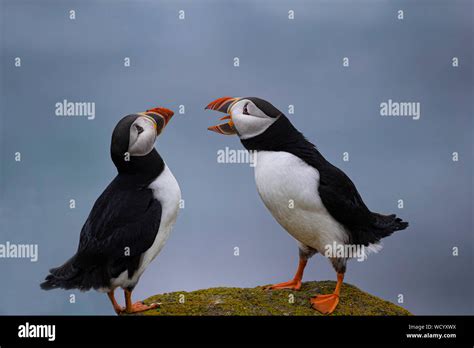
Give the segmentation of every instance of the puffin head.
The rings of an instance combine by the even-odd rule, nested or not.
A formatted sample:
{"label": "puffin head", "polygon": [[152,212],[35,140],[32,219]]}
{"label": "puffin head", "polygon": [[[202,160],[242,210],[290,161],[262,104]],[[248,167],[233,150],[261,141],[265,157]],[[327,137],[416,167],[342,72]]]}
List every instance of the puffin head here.
{"label": "puffin head", "polygon": [[222,120],[230,120],[226,123],[209,127],[208,130],[221,134],[229,135],[233,134],[237,134],[242,140],[252,138],[263,133],[276,121],[284,114],[267,101],[256,97],[246,97],[242,98],[222,97],[208,104],[205,109],[210,109],[229,114],[219,119]]}
{"label": "puffin head", "polygon": [[138,160],[146,157],[153,152],[155,141],[169,122],[174,113],[173,111],[162,107],[157,107],[144,112],[127,115],[120,120],[115,127],[112,135],[111,148],[111,154],[113,162],[119,170],[129,167]]}

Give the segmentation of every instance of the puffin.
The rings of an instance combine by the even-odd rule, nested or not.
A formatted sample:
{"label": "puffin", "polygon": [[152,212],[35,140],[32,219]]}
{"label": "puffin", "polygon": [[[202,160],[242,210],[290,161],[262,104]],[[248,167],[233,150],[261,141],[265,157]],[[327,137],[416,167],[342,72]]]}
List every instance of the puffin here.
{"label": "puffin", "polygon": [[[181,197],[181,191],[176,179],[154,146],[155,141],[173,116],[173,111],[163,107],[156,107],[143,112],[127,115],[118,122],[113,131],[110,149],[111,158],[118,173],[96,201],[81,231],[77,252],[61,266],[51,269],[45,280],[40,286],[45,290],[60,288],[64,289],[95,290],[107,294],[116,313],[135,313],[157,308],[158,304],[145,305],[141,302],[132,303],[132,292],[146,268],[160,252],[165,244],[176,221]],[[114,292],[116,288],[123,288],[125,297],[125,307],[120,306],[115,299]]]}
{"label": "puffin", "polygon": [[264,204],[276,220],[297,242],[299,253],[299,262],[296,273],[292,280],[266,287],[266,289],[285,289],[300,290],[306,263],[314,255],[319,253],[328,258],[337,274],[337,282],[333,293],[316,295],[310,299],[311,307],[324,314],[331,314],[337,307],[348,259],[356,257],[350,251],[358,251],[357,258],[362,253],[364,258],[371,252],[378,252],[381,248],[380,241],[394,232],[406,229],[409,224],[393,214],[387,215],[373,212],[367,207],[351,179],[341,170],[330,163],[304,135],[296,129],[285,115],[268,101],[255,97],[222,97],[208,104],[206,108],[229,114],[220,119],[229,122],[209,127],[208,130],[225,135],[238,135],[242,144],[254,157],[254,173],[257,190]]}

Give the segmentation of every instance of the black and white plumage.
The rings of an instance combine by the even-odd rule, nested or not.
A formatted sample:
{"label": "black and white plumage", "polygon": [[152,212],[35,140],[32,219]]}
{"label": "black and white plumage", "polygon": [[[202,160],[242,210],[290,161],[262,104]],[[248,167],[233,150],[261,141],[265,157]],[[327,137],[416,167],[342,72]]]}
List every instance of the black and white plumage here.
{"label": "black and white plumage", "polygon": [[[81,231],[79,244],[76,254],[62,266],[52,269],[41,287],[47,290],[55,288],[88,290],[93,289],[103,292],[108,292],[116,311],[120,313],[121,309],[116,303],[112,293],[115,288],[120,287],[131,293],[145,269],[161,250],[168,238],[177,216],[181,195],[179,185],[171,172],[154,147],[154,142],[174,113],[166,108],[155,108],[143,113],[129,115],[120,120],[113,132],[111,146],[111,157],[118,171],[117,175],[96,201]],[[148,309],[147,306],[133,305],[127,302],[127,311],[131,312]]]}
{"label": "black and white plumage", "polygon": [[[287,173],[289,181],[297,181],[303,185],[300,190],[294,190],[295,195],[300,191],[309,191],[314,196],[306,198],[316,203],[318,195],[322,204],[332,218],[343,227],[346,234],[345,242],[367,246],[378,243],[381,239],[396,231],[407,227],[407,223],[402,221],[394,215],[383,215],[371,212],[366,206],[352,181],[344,172],[327,161],[315,147],[312,143],[306,140],[302,134],[294,128],[286,116],[281,115],[270,128],[259,136],[242,140],[242,144],[249,150],[257,150],[256,176],[257,184],[266,194],[270,188],[264,188],[268,184],[264,182],[271,173],[266,170],[278,172],[279,176],[285,169],[292,171]],[[307,177],[298,172],[308,170]],[[282,143],[275,139],[287,139]],[[296,204],[299,203],[295,196]],[[294,180],[298,177],[302,180]],[[282,188],[288,186],[282,184]],[[294,192],[288,192],[289,196]],[[314,190],[309,189],[314,186]]]}
{"label": "black and white plumage", "polygon": [[[379,241],[396,231],[405,229],[409,224],[394,215],[384,215],[370,211],[365,204],[355,186],[346,174],[326,160],[316,148],[295,128],[284,114],[267,101],[255,97],[239,98],[223,97],[209,104],[207,108],[229,113],[229,122],[208,129],[223,134],[237,134],[246,149],[256,151],[255,166],[255,177],[257,189],[265,205],[282,227],[297,240],[301,258],[299,271],[301,276],[307,259],[318,252],[324,255],[329,245],[353,245],[369,251],[379,249]],[[344,274],[348,257],[329,257],[338,274]],[[301,279],[276,285],[275,288],[299,288]],[[324,312],[332,312],[338,301],[330,306],[314,306]]]}

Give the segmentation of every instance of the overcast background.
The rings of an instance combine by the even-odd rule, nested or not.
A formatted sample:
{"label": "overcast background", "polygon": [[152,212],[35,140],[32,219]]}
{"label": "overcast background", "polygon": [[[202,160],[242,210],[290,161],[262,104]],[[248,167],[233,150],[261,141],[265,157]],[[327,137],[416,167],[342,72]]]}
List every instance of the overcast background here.
{"label": "overcast background", "polygon": [[[473,314],[472,136],[473,98],[473,11],[471,1],[94,1],[1,1],[1,178],[0,243],[38,243],[40,259],[35,264],[26,259],[0,259],[0,314],[114,314],[106,296],[95,292],[41,291],[39,285],[51,267],[60,265],[75,252],[81,228],[95,200],[117,173],[108,155],[112,129],[122,116],[161,104],[176,111],[185,104],[186,114],[176,114],[155,145],[179,182],[186,203],[167,245],[144,274],[133,295],[136,300],[158,293],[221,286],[250,287],[289,280],[294,274],[298,257],[296,243],[273,219],[257,195],[252,168],[245,164],[217,164],[217,150],[243,148],[237,138],[220,136],[205,130],[222,115],[204,111],[205,104],[221,96],[257,96],[267,99],[288,115],[296,127],[317,145],[326,158],[346,172],[355,183],[368,206],[376,212],[395,213],[411,223],[409,228],[384,240],[384,250],[363,262],[349,262],[346,280],[367,292],[396,303],[398,294],[404,295],[404,307],[416,314]],[[421,119],[380,117],[379,104],[388,100],[421,102]],[[55,117],[55,102],[96,102],[96,119]],[[304,280],[336,280],[328,260],[316,255],[308,265]],[[451,67],[452,57],[459,57],[459,68]],[[397,20],[397,10],[404,9],[404,21]],[[350,67],[342,67],[343,56],[350,58]],[[131,57],[131,67],[123,67],[124,57]],[[14,152],[21,152],[22,162],[14,162]],[[233,57],[240,57],[240,68],[233,67]],[[342,160],[343,151],[351,154],[349,163]],[[75,305],[68,302],[71,292],[77,296]],[[185,20],[178,20],[178,10],[185,10]],[[288,10],[295,10],[295,20],[288,20]],[[14,57],[21,57],[21,67],[14,67]],[[459,152],[459,162],[452,162],[452,152]],[[69,209],[69,199],[76,199],[76,209]],[[294,116],[287,113],[289,103],[295,106]],[[69,20],[70,9],[76,10],[76,20]],[[404,209],[398,209],[397,200],[404,199]],[[459,257],[452,256],[453,247],[459,247]],[[234,256],[234,247],[240,247],[240,256]]]}

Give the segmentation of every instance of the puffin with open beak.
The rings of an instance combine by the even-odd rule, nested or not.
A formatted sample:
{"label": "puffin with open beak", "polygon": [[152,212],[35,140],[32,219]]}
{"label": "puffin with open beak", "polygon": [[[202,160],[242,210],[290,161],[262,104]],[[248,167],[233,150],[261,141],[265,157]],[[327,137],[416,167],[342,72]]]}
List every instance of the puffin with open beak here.
{"label": "puffin with open beak", "polygon": [[345,250],[361,250],[366,257],[366,252],[377,251],[381,248],[380,240],[396,231],[405,229],[409,224],[394,215],[384,215],[370,211],[364,203],[354,184],[345,173],[327,161],[317,149],[294,127],[286,116],[270,103],[260,98],[252,97],[239,98],[223,97],[212,102],[205,108],[229,114],[221,119],[229,122],[207,128],[214,132],[227,135],[237,134],[246,150],[256,151],[255,170],[255,179],[258,192],[265,205],[281,226],[296,239],[299,250],[299,264],[294,278],[290,281],[272,285],[267,289],[285,289],[300,290],[304,271],[308,259],[318,252],[329,258],[337,274],[337,283],[333,294],[319,295],[311,298],[310,303],[313,308],[324,314],[332,313],[337,307],[348,259],[359,255],[342,254],[332,249]]}
{"label": "puffin with open beak", "polygon": [[[174,113],[169,109],[158,107],[139,113],[127,115],[120,120],[113,131],[110,149],[112,160],[118,172],[116,176],[96,201],[81,231],[79,245],[76,254],[60,267],[52,269],[40,287],[46,290],[57,288],[87,290],[94,289],[101,292],[106,292],[116,313],[134,313],[156,308],[157,304],[146,305],[140,302],[133,303],[131,299],[132,292],[146,268],[162,249],[176,221],[181,195],[179,185],[170,170],[154,147],[155,141],[169,122]],[[125,301],[125,309],[118,304],[114,296],[114,290],[119,287],[124,289]]]}

